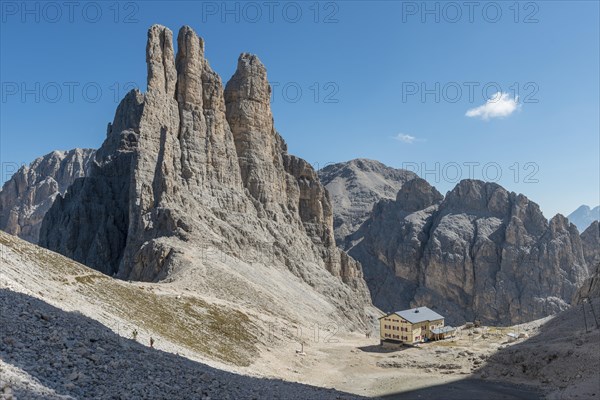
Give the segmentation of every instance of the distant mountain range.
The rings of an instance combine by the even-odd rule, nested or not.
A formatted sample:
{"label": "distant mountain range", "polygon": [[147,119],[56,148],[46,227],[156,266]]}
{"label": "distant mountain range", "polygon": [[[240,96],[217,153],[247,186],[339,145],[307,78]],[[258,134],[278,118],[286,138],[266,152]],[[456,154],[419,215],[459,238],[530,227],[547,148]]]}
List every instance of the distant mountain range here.
{"label": "distant mountain range", "polygon": [[579,231],[582,232],[586,230],[594,221],[600,221],[600,206],[597,206],[593,209],[586,205],[582,205],[569,215],[568,216],[569,221],[576,225]]}

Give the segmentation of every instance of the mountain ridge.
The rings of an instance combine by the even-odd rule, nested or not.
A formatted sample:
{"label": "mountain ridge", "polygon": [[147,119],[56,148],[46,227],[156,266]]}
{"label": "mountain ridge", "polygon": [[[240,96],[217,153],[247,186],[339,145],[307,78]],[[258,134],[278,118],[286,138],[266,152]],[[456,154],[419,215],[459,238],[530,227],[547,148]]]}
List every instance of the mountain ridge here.
{"label": "mountain ridge", "polygon": [[0,191],[0,229],[24,239],[34,244],[38,242],[40,230],[43,218],[58,195],[63,195],[75,180],[88,174],[94,160],[95,149],[75,149],[64,151],[56,150],[37,158],[28,165],[23,165],[5,182]]}
{"label": "mountain ridge", "polygon": [[362,263],[369,288],[375,305],[385,310],[401,309],[421,305],[427,305],[438,309],[455,323],[478,319],[485,323],[511,324],[524,322],[554,314],[567,308],[574,294],[589,275],[582,242],[576,227],[560,214],[547,221],[537,204],[522,195],[507,191],[499,185],[476,180],[462,180],[444,197],[431,185],[419,177],[403,185],[395,200],[385,199],[374,205],[372,215],[347,242],[348,252]]}

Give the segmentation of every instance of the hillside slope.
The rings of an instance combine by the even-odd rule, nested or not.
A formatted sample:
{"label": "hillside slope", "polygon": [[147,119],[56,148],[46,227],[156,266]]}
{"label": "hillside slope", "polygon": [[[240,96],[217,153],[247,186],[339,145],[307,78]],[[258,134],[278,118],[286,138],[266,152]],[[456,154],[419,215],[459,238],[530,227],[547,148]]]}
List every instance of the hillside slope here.
{"label": "hillside slope", "polygon": [[[289,338],[282,337],[282,331],[268,328],[280,322],[267,312],[257,313],[238,304],[225,303],[209,297],[196,295],[175,284],[134,283],[116,280],[50,251],[38,247],[0,231],[0,327],[0,389],[15,394],[17,398],[112,398],[120,396],[160,399],[172,397],[249,399],[254,398],[355,398],[339,392],[253,376],[243,376],[228,371],[251,373],[249,368],[266,348],[274,352]],[[154,349],[147,347],[151,336],[155,341]],[[134,329],[138,332],[137,340],[131,340]]]}
{"label": "hillside slope", "polygon": [[595,297],[590,304],[574,306],[552,317],[540,327],[538,334],[511,347],[502,348],[488,359],[486,364],[477,372],[491,379],[499,379],[516,383],[533,383],[545,389],[548,400],[583,399],[594,399],[600,397],[600,298]]}

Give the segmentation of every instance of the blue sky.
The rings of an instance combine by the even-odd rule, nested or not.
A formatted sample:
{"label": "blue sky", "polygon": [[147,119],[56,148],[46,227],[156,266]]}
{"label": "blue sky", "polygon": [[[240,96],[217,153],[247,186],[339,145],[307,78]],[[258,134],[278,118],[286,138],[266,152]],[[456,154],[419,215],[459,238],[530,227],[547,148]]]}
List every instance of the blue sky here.
{"label": "blue sky", "polygon": [[[182,25],[190,25],[206,40],[206,57],[225,82],[232,76],[240,52],[256,53],[267,67],[274,88],[273,107],[276,126],[289,144],[290,152],[309,160],[315,167],[359,157],[377,159],[389,165],[415,170],[444,192],[451,189],[458,179],[470,177],[495,181],[538,202],[548,218],[558,212],[567,214],[582,204],[600,204],[599,1],[475,2],[471,9],[462,2],[368,2],[364,1],[314,2],[201,2],[77,2],[71,10],[61,2],[5,2],[1,3],[0,59],[2,90],[0,121],[2,181],[6,180],[14,168],[52,150],[100,146],[120,98],[134,84],[146,90],[145,44],[147,28],[157,22],[177,31]],[[501,99],[486,105],[486,100],[497,92],[505,93]]]}

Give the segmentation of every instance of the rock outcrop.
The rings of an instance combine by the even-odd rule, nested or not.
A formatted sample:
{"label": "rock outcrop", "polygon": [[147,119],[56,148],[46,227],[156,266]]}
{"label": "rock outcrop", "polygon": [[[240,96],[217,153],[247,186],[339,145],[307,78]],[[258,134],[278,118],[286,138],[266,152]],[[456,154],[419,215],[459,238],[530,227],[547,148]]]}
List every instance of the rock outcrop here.
{"label": "rock outcrop", "polygon": [[600,224],[598,221],[594,221],[580,236],[583,248],[584,257],[589,267],[590,266],[594,266],[600,263]]}
{"label": "rock outcrop", "polygon": [[0,229],[35,244],[38,240],[42,220],[57,196],[65,194],[68,188],[76,179],[86,176],[89,172],[94,158],[95,150],[87,149],[76,149],[68,151],[55,151],[35,160],[28,166],[23,166],[4,184],[0,193]]}
{"label": "rock outcrop", "polygon": [[576,290],[589,275],[582,243],[576,228],[563,215],[557,215],[548,222],[537,205],[522,195],[509,192],[497,184],[473,180],[463,180],[444,198],[424,180],[418,178],[405,184],[399,192],[395,201],[383,200],[374,207],[373,214],[351,238],[355,244],[349,253],[362,263],[375,305],[387,311],[421,305],[436,308],[455,323],[476,319],[492,324],[514,324],[550,315],[567,308]]}
{"label": "rock outcrop", "polygon": [[[292,305],[286,298],[288,290],[303,284],[306,304],[328,303],[334,305],[333,319],[358,326],[365,324],[365,312],[370,303],[360,265],[334,246],[332,205],[315,172],[308,163],[287,153],[285,142],[275,130],[269,102],[270,91],[265,68],[255,55],[241,54],[237,70],[224,91],[220,79],[204,57],[204,43],[190,27],[183,27],[178,34],[178,53],[174,56],[171,31],[160,25],[149,29],[147,50],[148,93],[130,92],[119,105],[105,141],[97,154],[97,165],[87,178],[77,181],[64,197],[59,197],[44,219],[40,237],[40,244],[103,272],[125,279],[151,281],[166,281],[183,278],[201,282],[204,291],[229,299],[237,289],[252,302],[281,300],[279,313],[287,312]],[[266,289],[265,285],[280,285],[287,279],[285,286]],[[259,267],[268,269],[265,276],[258,274]],[[281,276],[269,283],[270,274]]]}
{"label": "rock outcrop", "polygon": [[586,298],[593,298],[600,297],[600,225],[598,221],[594,221],[581,235],[581,238],[584,256],[590,270],[590,277],[584,281],[584,282],[576,293],[573,299],[573,304],[580,304]]}
{"label": "rock outcrop", "polygon": [[418,176],[407,170],[391,168],[377,161],[365,159],[355,159],[350,161],[326,166],[318,171],[319,178],[330,194],[334,211],[334,223],[335,237],[338,244],[342,245],[346,237],[356,231],[369,216],[374,204],[383,199],[395,199],[398,191],[404,183]]}
{"label": "rock outcrop", "polygon": [[584,281],[580,288],[578,289],[573,298],[572,302],[574,305],[583,303],[584,299],[591,299],[600,297],[600,262],[594,267],[592,267],[592,272],[590,277]]}

